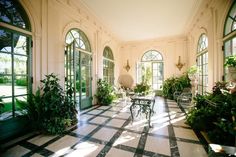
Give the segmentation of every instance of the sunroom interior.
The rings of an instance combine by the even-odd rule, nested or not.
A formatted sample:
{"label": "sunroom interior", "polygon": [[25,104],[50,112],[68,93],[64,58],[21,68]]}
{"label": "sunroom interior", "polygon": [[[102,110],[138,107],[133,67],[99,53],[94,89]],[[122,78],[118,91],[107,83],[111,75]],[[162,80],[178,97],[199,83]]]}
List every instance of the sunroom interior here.
{"label": "sunroom interior", "polygon": [[[236,2],[232,0],[181,0],[177,1],[165,0],[127,0],[111,1],[101,0],[0,0],[0,146],[0,156],[123,156],[166,156],[195,157],[236,155],[236,96],[236,69],[232,73],[228,71],[232,67],[236,67]],[[67,116],[61,124],[56,127],[57,120],[50,124],[51,115],[58,113]],[[50,98],[54,104],[51,111],[47,105],[40,109],[40,104],[47,104]],[[99,101],[110,93],[114,94],[112,100]],[[146,89],[148,94],[137,91],[141,86]],[[153,95],[146,105],[141,102],[146,101],[149,95]],[[33,107],[36,114],[45,113],[36,116],[31,112]],[[49,92],[56,94],[51,97],[45,93]],[[70,111],[69,116],[65,110],[67,106]],[[190,77],[191,71],[195,71],[194,76]],[[47,128],[44,132],[39,128]],[[99,90],[102,86],[106,91]],[[136,100],[140,100],[137,106]]]}

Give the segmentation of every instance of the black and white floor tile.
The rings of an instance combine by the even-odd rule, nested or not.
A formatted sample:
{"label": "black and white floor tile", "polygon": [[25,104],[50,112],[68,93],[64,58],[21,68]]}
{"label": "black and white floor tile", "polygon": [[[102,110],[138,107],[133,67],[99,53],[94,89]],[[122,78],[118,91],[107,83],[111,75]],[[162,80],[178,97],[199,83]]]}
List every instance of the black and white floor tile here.
{"label": "black and white floor tile", "polygon": [[55,136],[44,135],[38,134],[10,146],[1,156],[14,157],[22,156],[26,157],[30,156],[37,157],[48,156],[55,157],[59,156],[72,157],[83,157],[87,156],[92,157],[137,157],[151,157],[207,157],[207,153],[192,129],[184,123],[185,119],[185,115],[175,102],[170,100],[166,100],[160,97],[156,97],[156,103],[154,108],[155,112],[151,119],[152,128],[149,127],[144,115],[141,115],[135,118],[133,122],[131,120],[129,108],[130,102],[126,99],[110,106],[96,106],[82,112],[78,116],[79,121],[77,126],[72,127],[66,134]]}

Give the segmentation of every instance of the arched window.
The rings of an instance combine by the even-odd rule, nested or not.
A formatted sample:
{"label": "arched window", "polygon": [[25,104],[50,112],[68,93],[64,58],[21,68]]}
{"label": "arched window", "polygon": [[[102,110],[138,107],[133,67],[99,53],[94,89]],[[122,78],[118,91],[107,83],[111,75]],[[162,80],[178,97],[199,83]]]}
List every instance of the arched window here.
{"label": "arched window", "polygon": [[88,39],[84,32],[79,29],[72,29],[67,33],[66,38],[66,42],[67,46],[65,48],[65,88],[71,87],[75,87],[74,97],[80,109],[84,109],[92,106],[92,82],[91,84],[92,76],[92,54],[90,44]]}
{"label": "arched window", "polygon": [[104,49],[103,54],[103,79],[107,81],[109,84],[113,85],[114,83],[114,59],[112,51],[107,45]]}
{"label": "arched window", "polygon": [[206,35],[204,34],[202,34],[199,39],[198,43],[197,52],[197,64],[199,71],[198,80],[198,84],[197,88],[198,90],[198,94],[204,94],[206,92],[208,85],[208,39]]}
{"label": "arched window", "polygon": [[0,121],[21,115],[20,108],[16,100],[26,100],[28,94],[31,93],[31,38],[31,27],[26,13],[21,5],[15,0],[0,0],[0,24],[1,22],[0,31],[0,92],[0,98],[2,99],[4,106],[2,109],[0,106]]}
{"label": "arched window", "polygon": [[155,90],[160,90],[162,86],[163,82],[163,58],[160,52],[159,52],[155,50],[150,50],[146,52],[145,52],[141,59],[141,62],[137,64],[137,83],[145,82],[152,86],[152,89]]}
{"label": "arched window", "polygon": [[[224,34],[223,33],[224,39],[223,37],[224,43],[224,59],[229,56],[236,55],[236,23],[236,0],[231,7],[228,13],[227,17],[225,21]],[[227,76],[227,71],[225,68],[225,73]]]}

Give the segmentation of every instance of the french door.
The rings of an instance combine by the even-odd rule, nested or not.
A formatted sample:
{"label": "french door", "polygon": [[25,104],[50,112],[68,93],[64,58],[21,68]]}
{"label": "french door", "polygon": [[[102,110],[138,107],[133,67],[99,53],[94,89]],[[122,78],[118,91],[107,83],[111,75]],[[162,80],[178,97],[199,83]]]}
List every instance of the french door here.
{"label": "french door", "polygon": [[91,70],[92,60],[92,56],[90,52],[87,52],[83,50],[76,48],[74,42],[72,42],[72,43],[66,46],[65,55],[65,89],[68,89],[69,86],[74,88],[75,89],[74,96],[75,101],[76,99],[77,107],[81,110],[88,108],[92,106],[92,88],[91,84],[92,84]]}

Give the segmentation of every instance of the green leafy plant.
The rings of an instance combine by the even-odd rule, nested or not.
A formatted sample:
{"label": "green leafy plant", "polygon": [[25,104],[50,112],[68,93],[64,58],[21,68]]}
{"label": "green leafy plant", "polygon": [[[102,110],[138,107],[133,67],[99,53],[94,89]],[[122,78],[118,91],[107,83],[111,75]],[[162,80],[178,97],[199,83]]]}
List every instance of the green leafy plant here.
{"label": "green leafy plant", "polygon": [[227,83],[225,82],[217,82],[213,88],[213,92],[203,96],[199,95],[197,95],[194,99],[195,106],[187,115],[187,121],[190,126],[197,130],[202,130],[207,131],[207,133],[211,142],[216,143],[230,145],[235,145],[234,140],[235,135],[236,137],[236,124],[235,120],[236,114],[236,93],[231,93],[226,89]]}
{"label": "green leafy plant", "polygon": [[99,104],[103,105],[107,105],[111,104],[115,97],[114,90],[113,88],[110,84],[109,85],[107,81],[100,79],[99,79],[97,83],[97,90],[95,95],[97,99],[98,103]]}
{"label": "green leafy plant", "polygon": [[46,78],[43,80],[41,80],[42,88],[37,90],[35,94],[29,95],[27,101],[16,100],[19,105],[23,111],[27,114],[29,118],[36,128],[44,132],[52,134],[59,134],[64,132],[67,127],[77,122],[76,113],[77,113],[75,105],[76,103],[73,97],[74,89],[68,86],[66,93],[64,92],[59,84],[59,80],[57,76],[53,74],[45,75]]}
{"label": "green leafy plant", "polygon": [[230,56],[226,58],[224,65],[227,67],[236,67],[236,55],[232,56]]}
{"label": "green leafy plant", "polygon": [[134,92],[140,94],[140,95],[144,95],[148,94],[149,90],[150,92],[150,87],[146,82],[142,82],[142,83],[136,85],[134,89]]}
{"label": "green leafy plant", "polygon": [[189,75],[193,75],[197,73],[198,71],[198,67],[195,65],[191,66],[187,71],[188,76]]}
{"label": "green leafy plant", "polygon": [[164,97],[168,98],[169,99],[173,99],[173,95],[175,91],[179,91],[182,92],[184,88],[190,88],[191,86],[190,81],[187,75],[188,74],[185,74],[179,77],[171,77],[165,80],[163,84],[163,93]]}

